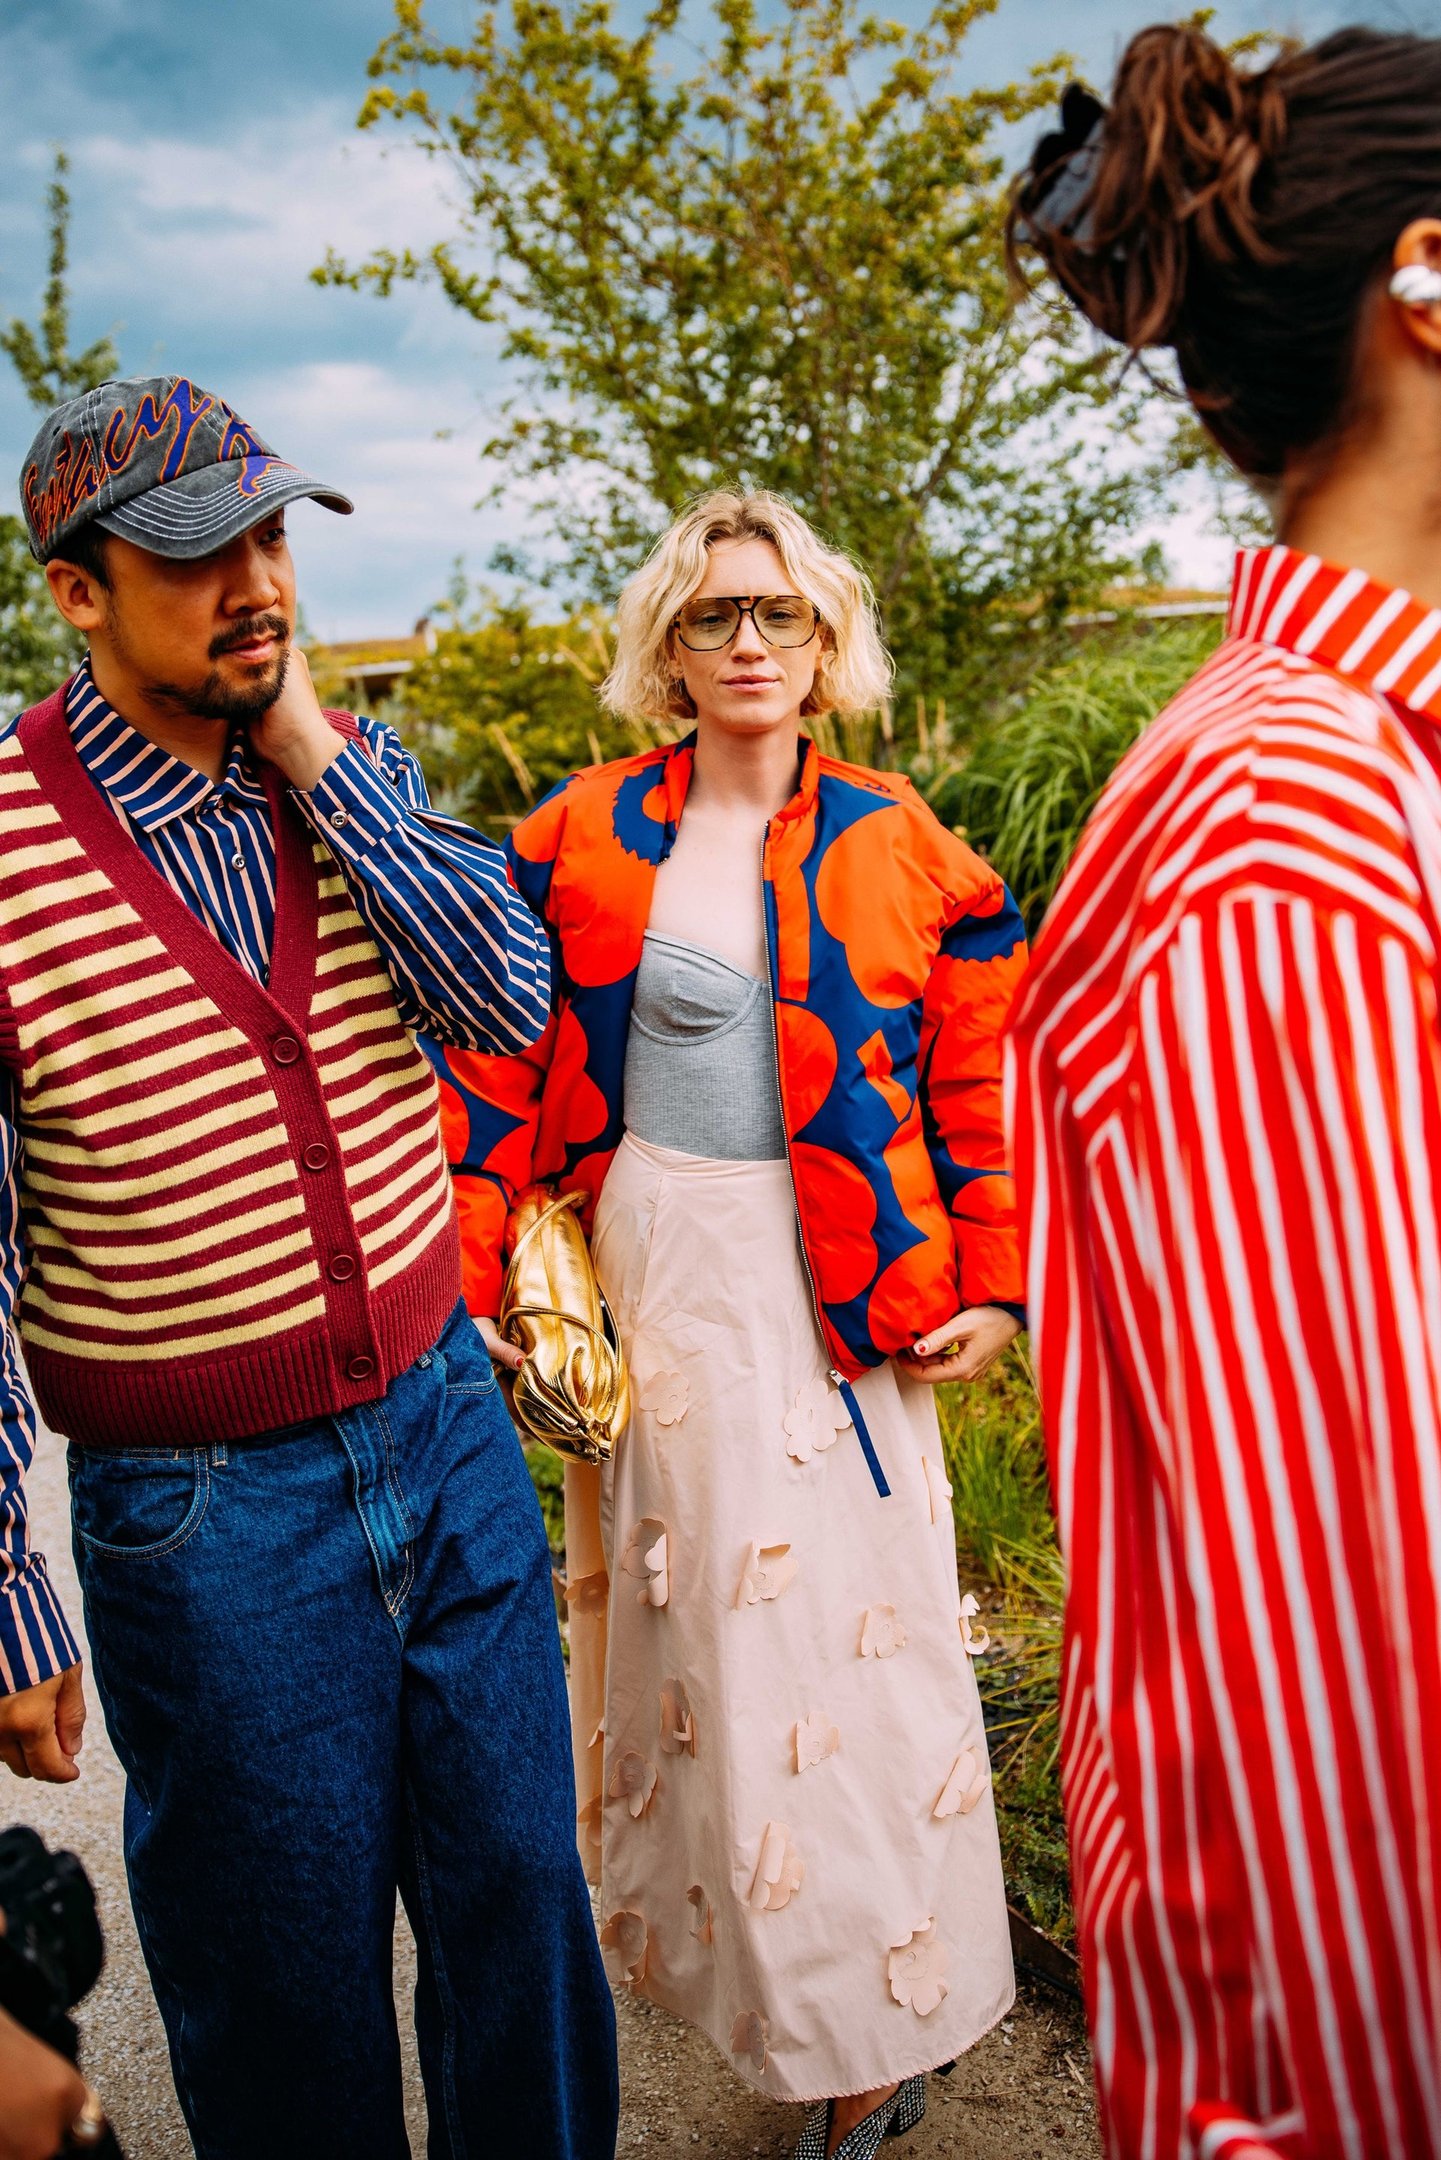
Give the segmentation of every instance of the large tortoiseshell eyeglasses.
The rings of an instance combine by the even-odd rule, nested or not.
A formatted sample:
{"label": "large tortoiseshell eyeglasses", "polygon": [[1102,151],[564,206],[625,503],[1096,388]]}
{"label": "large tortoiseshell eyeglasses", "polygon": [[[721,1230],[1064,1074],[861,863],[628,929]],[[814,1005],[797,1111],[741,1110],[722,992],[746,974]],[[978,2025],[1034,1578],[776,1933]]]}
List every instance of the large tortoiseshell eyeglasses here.
{"label": "large tortoiseshell eyeglasses", "polygon": [[757,634],[770,646],[786,649],[802,647],[813,639],[821,622],[819,612],[813,604],[793,595],[696,598],[676,613],[672,625],[680,642],[692,651],[716,651],[728,646],[738,632],[743,617],[749,613]]}

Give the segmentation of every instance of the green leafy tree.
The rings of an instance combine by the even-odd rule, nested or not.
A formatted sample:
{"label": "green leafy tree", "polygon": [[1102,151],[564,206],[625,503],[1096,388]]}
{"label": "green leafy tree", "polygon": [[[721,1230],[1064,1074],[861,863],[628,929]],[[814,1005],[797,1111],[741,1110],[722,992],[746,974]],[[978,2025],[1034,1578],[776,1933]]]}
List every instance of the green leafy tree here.
{"label": "green leafy tree", "polygon": [[32,404],[47,410],[100,384],[118,373],[119,357],[111,337],[103,335],[78,354],[70,351],[69,242],[71,207],[66,181],[70,163],[64,151],[57,148],[47,199],[49,243],[48,273],[38,321],[33,327],[16,317],[0,334],[0,348],[7,353]]}
{"label": "green leafy tree", "polygon": [[[69,168],[64,151],[57,151],[47,203],[49,235],[48,273],[38,320],[33,327],[16,317],[0,335],[0,348],[8,355],[31,404],[45,410],[108,379],[119,370],[118,354],[110,337],[102,337],[77,354],[71,351],[68,270],[70,197],[64,181]],[[33,558],[23,519],[0,513],[0,712],[12,712],[48,693],[77,662],[84,644],[53,608],[43,571]]]}
{"label": "green leafy tree", "polygon": [[965,712],[990,711],[1063,617],[1127,567],[1126,536],[1156,499],[1161,467],[1137,432],[1150,397],[1142,380],[1124,393],[1067,308],[1043,294],[1014,307],[1001,244],[1006,192],[1002,131],[1051,107],[1067,71],[1061,59],[997,89],[956,87],[967,35],[998,0],[941,0],[919,30],[861,16],[853,0],[787,0],[763,16],[755,0],[712,0],[709,25],[682,22],[679,0],[654,0],[632,35],[612,0],[526,0],[478,6],[470,35],[451,41],[428,20],[424,0],[396,0],[396,28],[374,54],[361,127],[392,123],[457,177],[463,197],[458,235],[426,252],[381,251],[357,267],[330,257],[317,279],[388,295],[400,280],[429,279],[477,326],[499,325],[519,387],[486,451],[537,504],[551,543],[550,573],[573,592],[609,599],[667,516],[696,491],[726,480],[778,488],[871,570],[907,689],[946,690]]}
{"label": "green leafy tree", "polygon": [[74,668],[83,651],[83,643],[54,608],[43,573],[30,552],[27,532],[22,519],[6,514],[0,516],[0,714],[9,715],[49,694]]}
{"label": "green leafy tree", "polygon": [[455,814],[503,831],[557,781],[576,769],[658,740],[654,731],[617,723],[598,706],[595,691],[609,664],[608,625],[598,610],[578,609],[556,624],[537,621],[525,604],[472,593],[459,581],[439,613],[435,648],[406,679],[393,716],[410,747],[421,758],[435,801]]}

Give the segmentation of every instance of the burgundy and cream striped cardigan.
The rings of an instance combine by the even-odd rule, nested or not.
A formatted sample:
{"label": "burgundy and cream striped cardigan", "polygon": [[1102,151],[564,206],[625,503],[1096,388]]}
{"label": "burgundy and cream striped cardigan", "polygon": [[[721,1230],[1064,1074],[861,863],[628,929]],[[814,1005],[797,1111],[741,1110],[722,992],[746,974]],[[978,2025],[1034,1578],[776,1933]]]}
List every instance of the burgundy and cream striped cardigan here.
{"label": "burgundy and cream striped cardigan", "polygon": [[373,1400],[439,1333],[459,1294],[458,1244],[431,1069],[400,1020],[387,971],[332,858],[290,804],[280,775],[265,772],[278,849],[274,955],[268,989],[248,975],[149,864],[102,801],[80,765],[58,694],[27,714],[0,747],[0,1059],[17,1079],[22,1202],[31,1256],[18,1316],[31,1381],[46,1421],[84,1445],[184,1445],[242,1437]]}

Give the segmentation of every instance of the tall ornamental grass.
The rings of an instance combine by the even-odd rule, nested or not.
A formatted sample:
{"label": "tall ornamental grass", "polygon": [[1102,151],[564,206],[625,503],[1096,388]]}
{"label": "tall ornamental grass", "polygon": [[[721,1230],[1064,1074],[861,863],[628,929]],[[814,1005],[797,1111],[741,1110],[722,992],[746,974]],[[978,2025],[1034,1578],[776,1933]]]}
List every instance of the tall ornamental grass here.
{"label": "tall ornamental grass", "polygon": [[1204,618],[1159,625],[1138,624],[1088,636],[1072,654],[1037,675],[1016,711],[982,735],[945,783],[928,791],[935,809],[991,860],[1006,879],[1032,932],[1038,927],[1087,819],[1115,766],[1144,728],[1212,652],[1222,635],[1219,619]]}
{"label": "tall ornamental grass", "polygon": [[1069,1946],[1074,1933],[1059,1771],[1059,1687],[1065,1574],[1056,1540],[1037,1398],[1029,1361],[1020,1347],[975,1386],[942,1390],[940,1409],[947,1473],[951,1483],[962,1586],[979,1592],[992,1644],[976,1665],[992,1758],[993,1784],[1009,1900],[1055,1941]]}

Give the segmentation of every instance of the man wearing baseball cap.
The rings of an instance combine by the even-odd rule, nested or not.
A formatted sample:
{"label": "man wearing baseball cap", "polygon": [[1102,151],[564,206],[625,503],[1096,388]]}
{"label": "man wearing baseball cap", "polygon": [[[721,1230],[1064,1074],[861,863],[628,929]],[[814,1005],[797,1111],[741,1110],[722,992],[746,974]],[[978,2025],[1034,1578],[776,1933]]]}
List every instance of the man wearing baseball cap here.
{"label": "man wearing baseball cap", "polygon": [[77,674],[0,737],[0,1755],[19,1776],[74,1778],[84,1713],[78,1650],[26,1530],[22,1481],[36,1435],[13,1336],[46,1422],[69,1437],[75,1541],[96,1684],[127,1779],[125,1841],[136,1919],[169,2038],[176,2084],[200,2160],[401,2160],[406,2153],[390,1951],[398,1887],[420,1945],[417,2020],[434,2155],[610,2156],[616,2124],[614,2028],[574,1841],[563,1679],[541,1517],[488,1360],[460,1304],[456,1229],[431,1072],[412,1030],[485,1052],[515,1053],[539,1036],[548,1012],[548,951],[492,843],[430,809],[420,771],[386,726],[321,709],[292,640],[296,603],[284,508],[304,496],[346,513],[347,498],[283,461],[219,398],[181,377],[105,383],[49,417],[23,466],[21,499],[57,607],[89,644]]}

